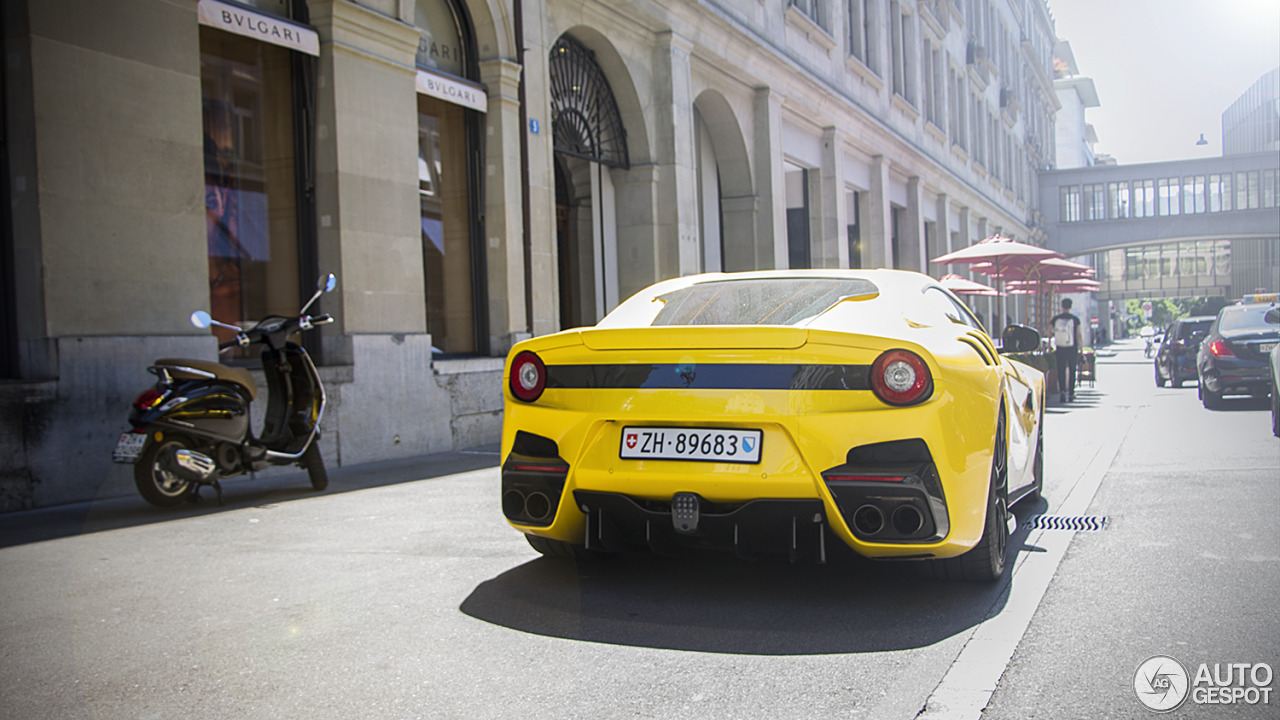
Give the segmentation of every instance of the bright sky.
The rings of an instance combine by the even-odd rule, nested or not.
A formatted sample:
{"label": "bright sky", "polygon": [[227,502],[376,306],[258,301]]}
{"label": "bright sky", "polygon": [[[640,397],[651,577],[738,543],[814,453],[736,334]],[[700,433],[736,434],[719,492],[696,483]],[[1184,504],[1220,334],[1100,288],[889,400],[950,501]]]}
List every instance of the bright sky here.
{"label": "bright sky", "polygon": [[[1048,0],[1058,37],[1069,42],[1081,75],[1093,78],[1101,106],[1086,110],[1086,120],[1095,127],[1099,140],[1094,151],[1113,155],[1121,165],[1215,156],[1222,155],[1221,113],[1264,74],[1280,65],[1280,0]],[[1209,145],[1194,145],[1202,132]]]}

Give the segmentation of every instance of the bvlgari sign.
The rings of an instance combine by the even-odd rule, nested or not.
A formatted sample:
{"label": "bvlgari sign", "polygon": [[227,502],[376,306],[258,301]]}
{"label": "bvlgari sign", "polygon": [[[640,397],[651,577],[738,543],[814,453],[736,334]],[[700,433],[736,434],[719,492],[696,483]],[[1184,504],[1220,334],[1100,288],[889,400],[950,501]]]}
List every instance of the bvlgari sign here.
{"label": "bvlgari sign", "polygon": [[460,79],[449,77],[418,67],[416,81],[417,93],[437,98],[481,112],[487,112],[487,92],[482,86],[466,82]]}
{"label": "bvlgari sign", "polygon": [[248,9],[242,6],[217,0],[198,0],[198,19],[201,24],[299,51],[315,56],[319,56],[319,42],[317,33],[310,28],[273,16]]}

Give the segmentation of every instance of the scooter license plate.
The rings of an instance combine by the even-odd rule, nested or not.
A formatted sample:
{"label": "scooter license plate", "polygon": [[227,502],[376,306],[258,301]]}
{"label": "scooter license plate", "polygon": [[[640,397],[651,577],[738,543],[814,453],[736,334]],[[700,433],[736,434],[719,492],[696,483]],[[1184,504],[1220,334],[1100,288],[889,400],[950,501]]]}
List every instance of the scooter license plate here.
{"label": "scooter license plate", "polygon": [[113,461],[119,463],[135,463],[141,452],[147,438],[147,434],[127,432],[121,435],[112,454]]}

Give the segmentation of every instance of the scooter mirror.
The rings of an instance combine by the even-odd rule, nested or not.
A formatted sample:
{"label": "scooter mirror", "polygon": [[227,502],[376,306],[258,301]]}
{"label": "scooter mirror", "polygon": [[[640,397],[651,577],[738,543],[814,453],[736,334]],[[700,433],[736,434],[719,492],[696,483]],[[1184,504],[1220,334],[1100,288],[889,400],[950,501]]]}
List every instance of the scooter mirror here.
{"label": "scooter mirror", "polygon": [[212,326],[212,318],[208,312],[202,310],[191,313],[190,319],[191,323],[197,328],[206,329]]}
{"label": "scooter mirror", "polygon": [[329,273],[326,278],[321,278],[318,284],[318,289],[324,292],[331,292],[336,286],[336,278],[333,273]]}

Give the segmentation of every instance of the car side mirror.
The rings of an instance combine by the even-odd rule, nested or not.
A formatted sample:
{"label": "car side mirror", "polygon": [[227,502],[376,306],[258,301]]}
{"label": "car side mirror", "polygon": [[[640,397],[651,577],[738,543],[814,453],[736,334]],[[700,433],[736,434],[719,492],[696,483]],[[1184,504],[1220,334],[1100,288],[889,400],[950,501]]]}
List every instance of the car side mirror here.
{"label": "car side mirror", "polygon": [[1272,307],[1265,313],[1264,318],[1265,322],[1272,324],[1280,324],[1280,307]]}
{"label": "car side mirror", "polygon": [[1039,348],[1041,337],[1039,333],[1034,329],[1025,325],[1016,324],[1005,327],[1001,334],[1002,345],[1001,353],[1013,353],[1030,352]]}

